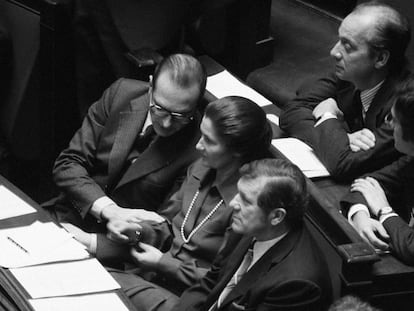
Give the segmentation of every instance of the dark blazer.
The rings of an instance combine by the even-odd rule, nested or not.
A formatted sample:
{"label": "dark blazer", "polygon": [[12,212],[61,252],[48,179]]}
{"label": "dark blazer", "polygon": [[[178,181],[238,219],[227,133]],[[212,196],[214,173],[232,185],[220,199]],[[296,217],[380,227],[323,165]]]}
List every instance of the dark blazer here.
{"label": "dark blazer", "polygon": [[142,208],[153,210],[157,209],[171,189],[176,178],[184,174],[187,167],[197,156],[194,146],[199,138],[198,122],[193,122],[175,134],[169,137],[156,137],[150,145],[125,172],[125,166],[132,147],[143,126],[149,107],[148,84],[136,80],[120,79],[110,86],[98,101],[91,106],[81,126],[72,139],[67,149],[62,152],[56,160],[53,173],[56,184],[63,192],[59,199],[54,202],[75,208],[84,220],[93,202],[100,197],[107,195],[123,207]]}
{"label": "dark blazer", "polygon": [[[321,252],[305,227],[292,231],[280,241],[268,250],[249,270],[224,300],[219,310],[321,310],[330,303],[331,295],[331,283],[326,268],[326,264]],[[173,311],[184,310],[208,310],[217,300],[219,296],[238,268],[251,242],[251,238],[243,237],[237,245],[237,241],[241,237],[235,234],[229,238],[227,245],[217,257],[209,272],[199,283],[183,293],[178,304],[174,307]]]}
{"label": "dark blazer", "polygon": [[[408,222],[410,218],[411,211],[414,206],[414,158],[410,156],[404,156],[397,161],[376,172],[366,175],[377,179],[384,191],[391,206],[398,213],[399,217],[390,217],[382,223],[390,236],[390,240],[393,251],[397,256],[405,262],[410,264],[414,264],[414,229],[408,226]],[[359,203],[367,205],[366,201],[360,192],[350,192],[341,200],[341,204],[344,214],[347,214],[348,210],[351,205]]]}
{"label": "dark blazer", "polygon": [[[280,127],[290,135],[299,138],[312,146],[320,159],[334,178],[348,180],[360,175],[380,168],[396,160],[401,154],[396,151],[393,144],[393,131],[384,121],[385,117],[390,111],[392,104],[392,97],[395,86],[405,75],[405,73],[398,77],[388,77],[375,96],[367,112],[364,124],[362,118],[362,106],[354,85],[348,82],[340,80],[333,74],[308,84],[299,89],[297,97],[289,103],[288,107],[280,116]],[[328,98],[334,98],[337,102],[339,108],[344,114],[344,122],[334,119],[327,120],[314,128],[315,122],[311,112],[319,103]],[[368,128],[373,132],[376,138],[375,147],[367,151],[352,152],[350,148],[347,133],[358,131],[363,128]]]}

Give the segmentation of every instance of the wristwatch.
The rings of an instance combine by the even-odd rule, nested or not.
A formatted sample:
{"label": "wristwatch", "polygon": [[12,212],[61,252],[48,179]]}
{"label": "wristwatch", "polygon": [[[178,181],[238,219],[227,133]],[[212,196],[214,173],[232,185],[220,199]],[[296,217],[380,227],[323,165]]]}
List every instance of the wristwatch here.
{"label": "wristwatch", "polygon": [[387,215],[393,213],[395,213],[391,206],[386,206],[380,209],[379,210],[377,214],[377,219],[380,219],[381,216]]}

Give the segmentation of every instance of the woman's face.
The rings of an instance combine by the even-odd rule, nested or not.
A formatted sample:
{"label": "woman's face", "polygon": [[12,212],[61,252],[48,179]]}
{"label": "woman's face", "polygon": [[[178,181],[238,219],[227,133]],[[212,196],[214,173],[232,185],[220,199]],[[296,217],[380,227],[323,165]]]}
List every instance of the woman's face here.
{"label": "woman's face", "polygon": [[414,143],[406,140],[403,137],[403,130],[400,122],[397,117],[395,113],[394,106],[391,110],[392,120],[391,119],[391,124],[393,127],[393,132],[395,148],[400,152],[409,155],[414,156]]}
{"label": "woman's face", "polygon": [[201,156],[205,164],[210,167],[216,169],[221,169],[234,164],[235,158],[235,154],[230,151],[225,145],[221,138],[217,134],[213,124],[211,120],[207,117],[203,117],[200,127],[201,137],[196,146],[197,150],[201,153]]}

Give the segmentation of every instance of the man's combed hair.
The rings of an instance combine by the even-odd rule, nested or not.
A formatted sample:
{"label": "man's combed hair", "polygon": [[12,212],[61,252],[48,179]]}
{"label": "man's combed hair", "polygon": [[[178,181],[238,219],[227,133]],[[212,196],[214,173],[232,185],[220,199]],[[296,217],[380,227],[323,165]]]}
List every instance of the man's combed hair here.
{"label": "man's combed hair", "polygon": [[402,131],[402,135],[403,139],[410,142],[414,142],[414,76],[411,75],[399,85],[395,92],[394,112],[396,117],[398,121],[401,125]]}
{"label": "man's combed hair", "polygon": [[388,67],[391,72],[399,73],[402,69],[406,67],[408,62],[405,56],[405,53],[411,38],[411,33],[410,24],[407,18],[401,14],[395,9],[386,3],[379,1],[370,1],[358,5],[353,11],[352,14],[364,13],[369,10],[369,12],[377,16],[375,28],[375,34],[368,42],[373,51],[387,50],[390,54],[388,63]]}
{"label": "man's combed hair", "polygon": [[308,206],[308,194],[306,180],[303,174],[297,166],[286,160],[282,159],[263,159],[246,164],[240,169],[241,179],[251,180],[264,177],[267,178],[266,182],[257,199],[258,206],[264,210],[267,214],[276,208],[284,208],[286,211],[286,221],[292,227],[302,224],[304,214]]}
{"label": "man's combed hair", "polygon": [[186,88],[196,84],[199,86],[200,94],[200,99],[204,94],[206,83],[207,75],[204,67],[197,59],[190,55],[184,54],[174,54],[165,58],[159,63],[154,72],[153,79],[153,87],[155,88],[157,79],[162,72],[168,72],[171,78],[178,86],[182,88]]}

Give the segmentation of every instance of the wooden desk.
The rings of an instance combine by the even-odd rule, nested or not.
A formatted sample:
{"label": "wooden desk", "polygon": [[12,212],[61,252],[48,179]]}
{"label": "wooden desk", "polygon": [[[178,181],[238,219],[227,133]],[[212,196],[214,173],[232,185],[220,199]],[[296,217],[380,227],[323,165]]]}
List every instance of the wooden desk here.
{"label": "wooden desk", "polygon": [[[329,261],[329,271],[333,280],[335,298],[348,293],[353,293],[366,298],[372,303],[384,310],[407,310],[407,306],[414,306],[414,267],[407,266],[389,254],[379,256],[359,235],[340,212],[339,205],[339,200],[349,190],[349,185],[336,183],[330,178],[320,178],[312,180],[308,179],[308,185],[311,196],[310,206],[305,221],[312,230]],[[206,66],[208,75],[220,72],[224,68],[208,57],[200,57],[201,62]],[[280,111],[275,105],[262,107],[266,113],[272,113],[278,115]],[[272,147],[272,152],[275,157],[283,157],[279,151]],[[279,128],[274,134],[274,138],[282,137],[282,132]],[[213,95],[209,93],[205,97],[210,100],[216,99]]]}
{"label": "wooden desk", "polygon": [[[14,278],[8,269],[2,268],[0,266],[0,310],[14,311],[23,310],[33,310],[26,296],[22,292],[21,287]],[[35,202],[19,189],[2,176],[0,174],[0,185],[3,185],[19,197],[25,201],[37,210],[37,213],[36,213],[0,220],[0,229],[29,225],[37,220],[44,222],[48,222],[52,221],[48,214]],[[122,290],[115,290],[117,294],[128,308],[128,309],[132,311],[136,310]]]}

